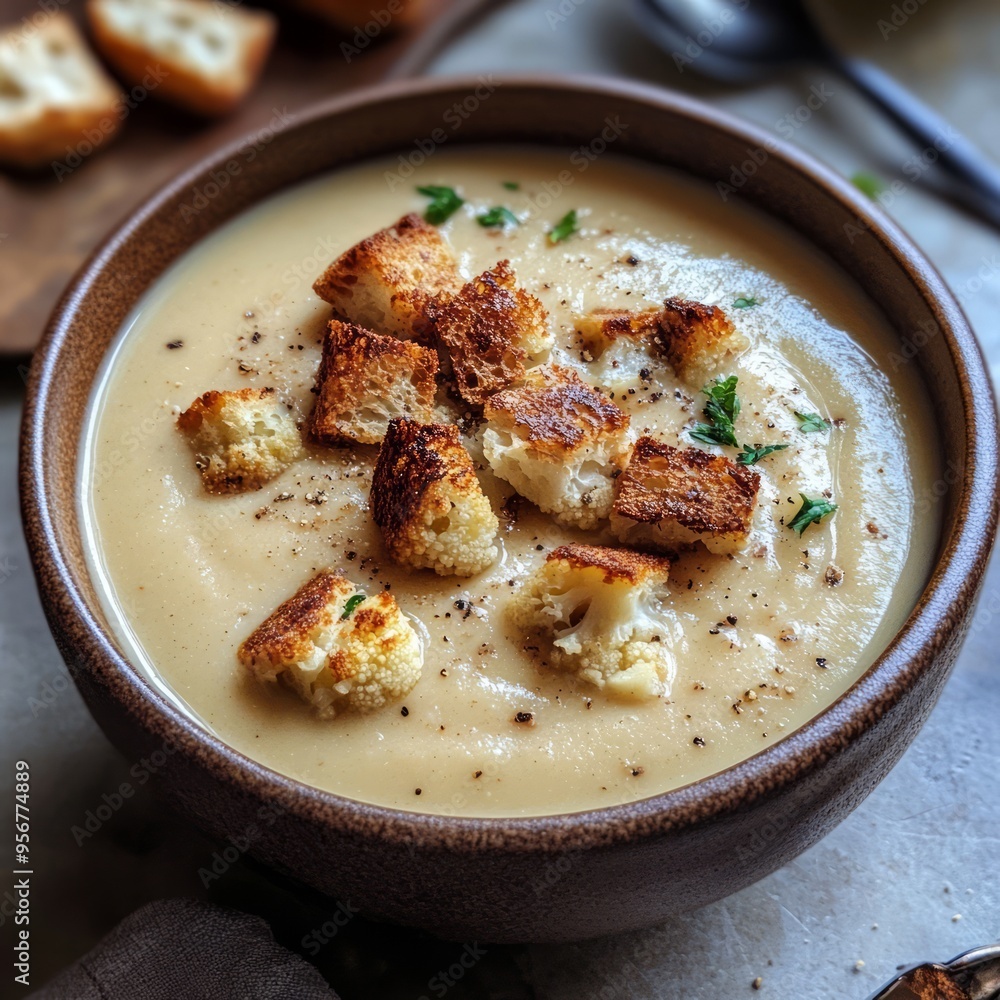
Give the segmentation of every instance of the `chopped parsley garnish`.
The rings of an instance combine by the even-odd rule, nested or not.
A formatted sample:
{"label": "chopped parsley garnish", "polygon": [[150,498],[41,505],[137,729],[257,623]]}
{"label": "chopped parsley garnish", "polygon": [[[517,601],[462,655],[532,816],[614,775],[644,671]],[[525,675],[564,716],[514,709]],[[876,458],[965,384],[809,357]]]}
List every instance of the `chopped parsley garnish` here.
{"label": "chopped parsley garnish", "polygon": [[828,430],[831,426],[829,422],[816,413],[804,413],[794,410],[794,414],[800,422],[800,430],[804,432],[815,432]]}
{"label": "chopped parsley garnish", "polygon": [[577,211],[574,209],[566,213],[553,227],[548,234],[548,240],[550,244],[555,245],[567,239],[577,231]]}
{"label": "chopped parsley garnish", "polygon": [[503,187],[508,190],[515,191],[520,189],[520,183],[513,181],[503,181],[502,184]]}
{"label": "chopped parsley garnish", "polygon": [[754,307],[758,304],[758,300],[754,297],[741,296],[735,299],[733,303],[733,307],[742,309]]}
{"label": "chopped parsley garnish", "polygon": [[341,620],[345,620],[349,618],[354,611],[360,604],[366,600],[366,595],[362,593],[358,593],[349,598],[345,604],[343,612],[341,616]]}
{"label": "chopped parsley garnish", "polygon": [[800,493],[803,504],[792,520],[788,523],[788,527],[795,531],[801,536],[806,528],[813,523],[818,523],[825,517],[833,513],[838,509],[838,505],[823,498],[811,499],[804,494]]}
{"label": "chopped parsley garnish", "polygon": [[772,453],[788,448],[789,444],[765,445],[756,445],[752,446],[744,444],[741,451],[736,460],[739,464],[747,466],[755,464]]}
{"label": "chopped parsley garnish", "polygon": [[726,445],[739,448],[739,444],[735,435],[734,424],[740,412],[740,401],[736,393],[738,376],[730,376],[725,379],[716,379],[715,383],[706,386],[701,390],[708,398],[703,411],[708,423],[697,423],[690,432],[692,438],[702,443]]}
{"label": "chopped parsley garnish", "polygon": [[885,182],[875,173],[868,171],[861,171],[854,174],[850,179],[852,184],[869,197],[874,200],[885,190],[886,186]]}
{"label": "chopped parsley garnish", "polygon": [[447,220],[464,202],[452,187],[430,185],[417,187],[417,192],[432,199],[424,214],[424,219],[431,224],[438,225]]}
{"label": "chopped parsley garnish", "polygon": [[478,223],[485,228],[498,229],[503,228],[508,225],[519,225],[519,221],[516,215],[510,210],[503,206],[495,206],[477,217]]}

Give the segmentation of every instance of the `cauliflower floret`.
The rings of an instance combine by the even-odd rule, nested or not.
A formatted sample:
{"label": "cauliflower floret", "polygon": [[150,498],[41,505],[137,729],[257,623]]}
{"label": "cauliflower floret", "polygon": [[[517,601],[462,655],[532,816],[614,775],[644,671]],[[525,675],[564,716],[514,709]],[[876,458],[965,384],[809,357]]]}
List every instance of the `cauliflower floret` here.
{"label": "cauliflower floret", "polygon": [[693,385],[701,385],[707,375],[717,370],[729,359],[745,350],[749,346],[746,338],[738,332],[720,307],[677,298],[667,298],[659,315],[660,334],[656,339],[656,344],[681,378]]}
{"label": "cauliflower floret", "polygon": [[527,361],[536,361],[551,349],[553,340],[545,308],[535,296],[518,287],[515,274],[508,260],[503,260],[468,283],[449,301],[435,311],[436,328],[439,339],[448,352],[454,372],[456,386],[463,399],[474,405],[481,405],[490,394],[502,389],[523,375]]}
{"label": "cauliflower floret", "polygon": [[209,391],[197,399],[178,417],[177,426],[187,437],[196,457],[196,464],[206,490],[212,493],[233,493],[259,489],[304,454],[297,424],[288,406],[279,400],[273,388],[247,388],[236,391]]}
{"label": "cauliflower floret", "polygon": [[589,378],[618,392],[650,378],[654,371],[665,367],[656,342],[661,332],[658,310],[629,311],[612,309],[597,309],[575,318],[575,327],[580,336],[581,349],[591,358],[586,369]]}
{"label": "cauliflower floret", "polygon": [[456,293],[462,285],[462,280],[450,250],[437,229],[412,213],[348,249],[329,266],[313,287],[318,296],[332,305],[339,315],[366,328],[404,338],[427,339],[432,333],[431,311],[435,303]]}
{"label": "cauliflower floret", "polygon": [[433,421],[438,359],[434,350],[394,337],[375,333],[362,327],[333,320],[329,324],[314,388],[316,400],[308,421],[309,434],[318,444],[333,445],[355,442],[370,444],[381,442],[391,418],[404,416],[424,422]]}
{"label": "cauliflower floret", "polygon": [[481,488],[471,457],[462,443],[457,426],[449,424],[422,424],[402,419],[391,420],[376,461],[370,496],[373,518],[380,528],[387,551],[395,561],[415,568],[433,568],[438,574],[470,576],[488,568],[499,555],[494,541],[500,524]]}
{"label": "cauliflower floret", "polygon": [[300,588],[298,592],[270,615],[239,647],[238,658],[260,681],[285,683],[315,708],[320,717],[331,718],[343,711],[372,712],[410,692],[422,675],[423,653],[419,638],[393,597],[384,590],[367,599],[340,571],[322,571]]}
{"label": "cauliflower floret", "polygon": [[712,552],[723,554],[737,551],[745,546],[749,536],[760,480],[756,472],[725,457],[697,449],[678,449],[648,437],[639,437],[628,465],[616,483],[616,496],[610,519],[612,531],[625,544],[648,546],[668,551],[700,540]]}
{"label": "cauliflower floret", "polygon": [[573,370],[553,364],[531,369],[520,383],[490,397],[483,410],[488,424],[483,434],[484,454],[495,474],[510,483],[518,492],[565,524],[588,530],[608,516],[613,499],[613,479],[627,459],[629,416],[604,395],[582,381]]}
{"label": "cauliflower floret", "polygon": [[571,543],[555,549],[510,601],[507,612],[515,627],[550,640],[550,648],[543,658],[558,669],[568,671],[614,696],[635,701],[668,695],[675,671],[675,662],[668,643],[670,624],[664,603],[668,595],[667,583],[670,563],[668,559],[627,550]]}

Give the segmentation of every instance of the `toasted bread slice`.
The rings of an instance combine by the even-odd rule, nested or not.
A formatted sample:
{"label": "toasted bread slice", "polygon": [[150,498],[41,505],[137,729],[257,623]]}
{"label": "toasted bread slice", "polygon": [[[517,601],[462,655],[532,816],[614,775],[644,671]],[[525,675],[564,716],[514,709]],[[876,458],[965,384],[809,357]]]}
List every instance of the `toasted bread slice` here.
{"label": "toasted bread slice", "polygon": [[318,296],[332,305],[340,317],[378,332],[425,341],[433,334],[431,314],[436,303],[458,291],[462,280],[450,250],[435,227],[427,223],[418,214],[410,213],[392,226],[379,231],[347,250],[331,264],[312,287]]}
{"label": "toasted bread slice", "polygon": [[70,18],[61,12],[48,16],[37,30],[26,32],[20,28],[7,29],[0,40],[0,162],[27,169],[43,167],[71,156],[82,157],[111,138],[118,130],[121,120],[121,92],[96,61]]}
{"label": "toasted bread slice", "polygon": [[395,31],[409,27],[420,20],[427,5],[426,0],[387,0],[383,3],[373,4],[372,0],[293,0],[295,6],[306,12],[321,18],[338,27],[349,30],[362,30],[370,38],[375,36],[377,32],[367,26],[374,25],[380,30]]}
{"label": "toasted bread slice", "polygon": [[438,574],[469,576],[484,570],[496,560],[498,553],[494,541],[500,525],[481,488],[472,459],[462,443],[457,426],[441,424],[423,425],[399,419],[391,421],[378,456],[372,482],[370,501],[374,520],[381,530],[386,549],[395,562],[418,568],[433,568]]}
{"label": "toasted bread slice", "polygon": [[577,316],[575,320],[575,327],[581,335],[583,346],[597,359],[617,341],[624,339],[646,340],[658,335],[660,331],[660,310],[652,309],[631,311],[606,308],[599,308],[588,313]]}
{"label": "toasted bread slice", "polygon": [[390,420],[401,416],[422,423],[433,423],[438,359],[435,351],[388,335],[378,334],[355,325],[333,320],[329,324],[315,386],[316,400],[307,425],[309,436],[320,444],[335,445],[353,442],[372,444],[382,441]]}
{"label": "toasted bread slice", "polygon": [[614,309],[598,309],[575,318],[575,327],[580,337],[581,356],[588,364],[587,376],[599,384],[615,391],[624,391],[642,381],[650,379],[657,370],[666,366],[657,342],[662,333],[659,323],[660,310],[654,309],[630,311]]}
{"label": "toasted bread slice", "polygon": [[323,571],[307,582],[259,626],[239,647],[237,657],[259,680],[267,682],[282,681],[313,706],[321,717],[331,718],[346,710],[367,714],[410,692],[421,676],[423,656],[419,640],[411,624],[390,594],[383,590],[368,598],[340,572]]}
{"label": "toasted bread slice", "polygon": [[719,369],[729,359],[745,350],[749,346],[746,338],[738,332],[720,307],[676,298],[667,298],[659,317],[661,332],[656,343],[677,374],[691,384],[701,384],[707,375]]}
{"label": "toasted bread slice", "polygon": [[728,553],[744,547],[749,537],[759,484],[757,473],[724,457],[698,449],[678,449],[646,436],[639,438],[627,467],[617,481],[610,526],[617,537],[627,544],[648,546],[667,552],[700,540],[711,552]]}
{"label": "toasted bread slice", "polygon": [[235,493],[258,489],[274,478],[303,454],[300,433],[289,407],[279,400],[274,388],[246,388],[234,391],[209,391],[197,399],[178,417],[178,427],[187,437],[196,457],[196,463],[206,490],[212,493]]}
{"label": "toasted bread slice", "polygon": [[[270,13],[208,0],[88,0],[86,8],[93,38],[99,50],[127,83],[146,86],[153,96],[207,117],[227,114],[246,97],[259,76],[275,36],[277,20]],[[157,77],[154,86],[148,83],[154,69]]]}
{"label": "toasted bread slice", "polygon": [[588,530],[609,515],[613,497],[613,480],[627,460],[629,417],[605,395],[583,382],[574,370],[559,365],[545,365],[529,370],[520,382],[488,398],[483,412],[488,423],[483,435],[484,453],[494,472],[546,512],[554,514],[561,522]]}
{"label": "toasted bread slice", "polygon": [[450,356],[458,391],[467,402],[480,406],[489,395],[502,389],[524,375],[526,360],[536,360],[551,348],[553,339],[546,310],[537,298],[519,287],[509,261],[503,260],[468,283],[436,312],[436,327],[439,338]]}

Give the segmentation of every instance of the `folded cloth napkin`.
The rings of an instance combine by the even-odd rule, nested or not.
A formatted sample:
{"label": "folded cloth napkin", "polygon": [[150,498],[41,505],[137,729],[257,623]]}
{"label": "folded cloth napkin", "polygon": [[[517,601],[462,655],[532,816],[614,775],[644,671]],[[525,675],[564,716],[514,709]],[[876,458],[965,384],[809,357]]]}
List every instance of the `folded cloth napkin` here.
{"label": "folded cloth napkin", "polygon": [[338,1000],[320,973],[299,956],[276,943],[266,922],[255,916],[188,899],[155,901],[142,907],[120,922],[94,949],[40,990],[31,994],[30,1000]]}

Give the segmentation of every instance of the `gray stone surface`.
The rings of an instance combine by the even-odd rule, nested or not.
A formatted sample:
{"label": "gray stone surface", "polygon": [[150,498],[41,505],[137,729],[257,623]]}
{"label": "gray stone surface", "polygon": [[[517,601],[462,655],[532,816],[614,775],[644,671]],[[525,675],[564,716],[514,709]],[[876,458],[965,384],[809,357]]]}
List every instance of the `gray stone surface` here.
{"label": "gray stone surface", "polygon": [[[453,997],[684,997],[692,1000],[749,995],[754,977],[763,977],[762,995],[806,1000],[837,996],[862,1000],[900,964],[953,953],[1000,938],[1000,683],[996,631],[1000,621],[1000,562],[994,560],[970,640],[937,710],[899,766],[846,823],[794,863],[734,897],[644,933],[572,946],[492,949],[448,994]],[[462,949],[354,918],[327,941],[334,905],[282,883],[243,859],[205,887],[198,874],[220,849],[162,806],[103,739],[68,680],[41,614],[19,526],[15,478],[17,424],[23,386],[14,364],[0,377],[0,692],[4,831],[9,831],[12,762],[23,757],[32,765],[34,984],[39,984],[91,946],[111,925],[143,902],[162,896],[192,894],[263,914],[273,921],[280,939],[308,953],[346,998],[438,995],[431,977],[457,960]],[[812,85],[827,82],[834,95],[791,138],[847,174],[866,168],[906,183],[887,208],[934,261],[960,296],[996,374],[1000,376],[1000,244],[997,234],[905,179],[904,164],[913,151],[844,85],[821,72],[795,74],[734,94],[682,72],[631,31],[616,0],[526,0],[492,16],[437,65],[436,72],[475,72],[517,68],[633,74],[692,92],[774,130],[807,99]],[[996,51],[1000,51],[1000,10],[989,0],[926,3],[884,38],[878,22],[892,16],[893,4],[839,4],[837,29],[855,50],[867,52],[905,80],[1000,160],[1000,105],[997,101]],[[72,832],[125,780],[136,792],[93,836]],[[9,919],[1,927],[5,954],[11,941]],[[0,995],[11,995],[5,970]]]}

